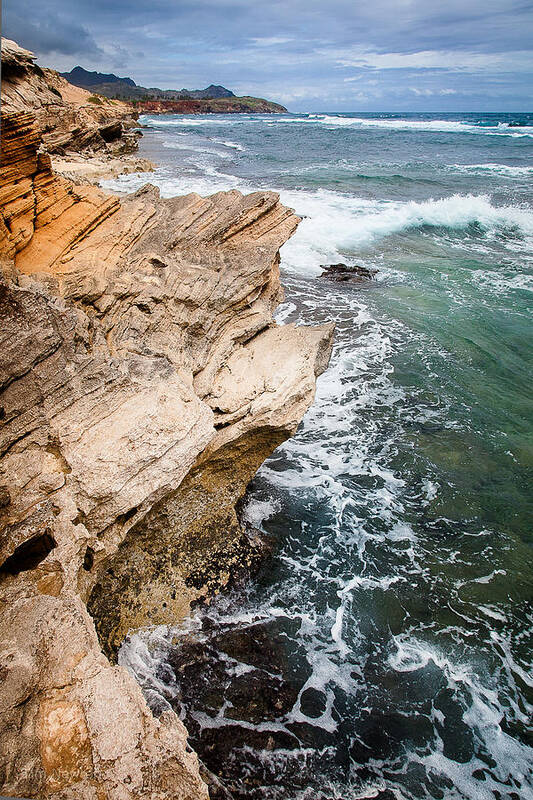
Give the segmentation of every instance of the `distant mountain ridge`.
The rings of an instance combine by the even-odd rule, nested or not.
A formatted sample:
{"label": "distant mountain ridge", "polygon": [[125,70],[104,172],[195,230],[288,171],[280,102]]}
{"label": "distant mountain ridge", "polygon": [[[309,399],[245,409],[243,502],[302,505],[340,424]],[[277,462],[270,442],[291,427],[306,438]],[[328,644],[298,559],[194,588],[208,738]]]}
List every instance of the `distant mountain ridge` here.
{"label": "distant mountain ridge", "polygon": [[134,100],[169,100],[192,99],[210,99],[235,97],[233,92],[220,85],[212,85],[200,90],[163,90],[156,87],[150,88],[139,86],[129,77],[121,78],[114,74],[87,71],[80,66],[76,66],[69,72],[60,73],[69,83],[113,99]]}
{"label": "distant mountain ridge", "polygon": [[121,78],[113,74],[106,74],[95,71],[88,71],[80,66],[76,66],[70,72],[60,73],[61,76],[66,78],[71,84],[84,88],[91,88],[94,86],[102,84],[119,83],[133,87],[137,86],[131,78]]}

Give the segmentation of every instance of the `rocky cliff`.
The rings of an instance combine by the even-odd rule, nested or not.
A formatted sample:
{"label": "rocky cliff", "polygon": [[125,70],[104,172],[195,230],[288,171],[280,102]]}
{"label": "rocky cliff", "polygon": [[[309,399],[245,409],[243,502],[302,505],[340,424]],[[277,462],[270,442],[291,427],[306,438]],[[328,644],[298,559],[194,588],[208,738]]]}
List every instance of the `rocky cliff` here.
{"label": "rocky cliff", "polygon": [[60,800],[206,799],[207,793],[181,721],[170,711],[155,719],[132,676],[109,660],[129,628],[175,621],[188,612],[190,602],[224,585],[255,553],[234,509],[258,467],[279,443],[292,434],[313,398],[316,376],[327,366],[333,327],[303,328],[275,326],[271,315],[282,296],[278,272],[279,248],[295,229],[299,219],[270,191],[244,196],[234,191],[203,198],[194,194],[162,201],[150,185],[123,200],[90,186],[78,186],[52,173],[48,156],[40,151],[41,137],[32,115],[20,112],[2,116],[2,162],[0,170],[0,391],[0,794]]}
{"label": "rocky cliff", "polygon": [[34,54],[10,40],[2,38],[1,43],[2,73],[2,112],[32,111],[45,148],[49,153],[63,155],[70,152],[97,152],[102,155],[119,155],[132,152],[137,148],[137,140],[140,134],[132,129],[136,127],[136,115],[129,104],[94,96],[88,91],[70,84],[55,71],[41,68],[34,63]]}

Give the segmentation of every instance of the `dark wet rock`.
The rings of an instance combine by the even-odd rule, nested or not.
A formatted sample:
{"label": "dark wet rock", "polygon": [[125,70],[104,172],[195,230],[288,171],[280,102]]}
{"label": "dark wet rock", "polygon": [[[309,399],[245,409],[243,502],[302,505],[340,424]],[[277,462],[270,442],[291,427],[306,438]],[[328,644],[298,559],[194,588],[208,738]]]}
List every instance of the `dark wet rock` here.
{"label": "dark wet rock", "polygon": [[379,270],[370,269],[362,266],[349,266],[343,263],[328,265],[321,265],[324,271],[320,277],[337,282],[347,282],[353,284],[363,284],[373,279]]}
{"label": "dark wet rock", "polygon": [[239,520],[243,526],[243,530],[251,549],[255,556],[254,563],[251,568],[259,569],[263,559],[267,558],[271,556],[275,547],[275,542],[273,537],[269,536],[259,529],[254,527],[249,526]]}
{"label": "dark wet rock", "polygon": [[234,800],[234,796],[218,777],[206,767],[200,759],[199,762],[199,769],[201,777],[208,786],[209,796],[210,800]]}
{"label": "dark wet rock", "polygon": [[326,708],[326,697],[324,693],[314,688],[307,688],[302,694],[300,701],[300,706],[302,713],[311,718],[319,718],[324,712]]}
{"label": "dark wet rock", "polygon": [[350,751],[353,761],[359,764],[365,764],[371,759],[389,759],[397,757],[402,751],[406,743],[410,742],[416,747],[425,747],[432,737],[432,726],[430,720],[422,715],[407,716],[394,712],[386,713],[379,711],[372,711],[366,715],[362,715],[360,728],[361,734],[359,738],[353,742]]}
{"label": "dark wet rock", "polygon": [[258,670],[238,676],[231,682],[225,694],[226,700],[230,703],[230,707],[226,710],[226,716],[232,719],[245,721],[257,724],[263,721],[276,719],[292,709],[298,697],[298,688],[276,676],[271,676]]}
{"label": "dark wet rock", "polygon": [[[306,742],[318,752],[325,746],[332,746],[331,734],[309,723],[290,723],[290,715],[311,672],[303,652],[296,653],[294,640],[299,625],[298,621],[283,617],[266,621],[261,620],[234,628],[219,624],[209,612],[204,618],[201,630],[178,638],[167,659],[180,691],[173,704],[186,723],[192,745],[208,769],[222,781],[223,785],[236,799],[261,797],[265,788],[276,784],[279,776],[270,773],[280,768],[276,753],[283,752],[283,771],[291,770],[290,783],[296,786],[302,769],[301,748]],[[325,709],[324,698],[320,693],[307,690],[306,704],[318,718]],[[294,664],[306,665],[295,672]],[[272,753],[272,759],[262,757],[266,753]],[[306,788],[307,782],[302,780],[301,789]]]}
{"label": "dark wet rock", "polygon": [[237,661],[267,670],[271,673],[284,674],[288,668],[287,654],[279,638],[292,623],[288,620],[278,620],[266,623],[260,623],[242,628],[231,629],[218,635],[216,639],[216,646]]}
{"label": "dark wet rock", "polygon": [[337,738],[336,731],[329,731],[322,727],[304,722],[299,722],[295,723],[290,723],[287,727],[298,739],[301,746],[319,751],[326,747],[334,748],[337,743]]}

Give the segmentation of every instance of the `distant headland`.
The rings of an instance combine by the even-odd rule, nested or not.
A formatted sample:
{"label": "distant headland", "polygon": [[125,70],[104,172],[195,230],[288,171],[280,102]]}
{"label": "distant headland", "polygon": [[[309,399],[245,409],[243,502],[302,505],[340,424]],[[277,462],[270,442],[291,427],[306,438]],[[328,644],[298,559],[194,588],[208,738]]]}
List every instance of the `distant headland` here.
{"label": "distant headland", "polygon": [[125,101],[133,104],[137,110],[156,113],[283,113],[288,110],[283,106],[265,99],[248,96],[238,97],[230,90],[220,85],[210,85],[204,89],[194,90],[183,89],[177,90],[172,89],[166,90],[154,87],[150,88],[139,86],[129,77],[121,78],[114,74],[87,71],[82,66],[76,66],[69,72],[59,73],[71,84],[93,92],[96,98],[100,95],[107,98]]}

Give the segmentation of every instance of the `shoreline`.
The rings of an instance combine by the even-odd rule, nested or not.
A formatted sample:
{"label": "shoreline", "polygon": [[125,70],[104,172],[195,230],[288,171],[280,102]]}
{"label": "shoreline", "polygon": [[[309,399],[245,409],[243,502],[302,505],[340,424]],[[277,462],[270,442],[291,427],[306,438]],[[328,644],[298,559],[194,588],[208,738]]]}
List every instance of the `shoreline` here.
{"label": "shoreline", "polygon": [[[28,114],[6,115],[0,176],[0,315],[2,319],[0,426],[0,668],[5,679],[0,704],[0,793],[54,800],[139,800],[207,800],[205,782],[214,797],[254,798],[399,792],[403,796],[460,790],[473,797],[480,785],[505,794],[512,763],[532,764],[519,707],[528,700],[515,676],[528,666],[524,597],[529,539],[523,404],[528,389],[526,352],[532,220],[528,165],[512,159],[514,132],[485,140],[486,159],[471,138],[426,133],[434,118],[417,121],[419,133],[337,132],[328,118],[309,126],[226,119],[224,132],[205,118],[186,127],[164,123],[147,133],[142,150],[161,164],[153,176],[134,167],[153,163],[123,151],[138,141],[129,123],[91,118],[83,128],[45,132],[49,143],[92,141],[94,148],[47,155],[40,127],[48,115],[40,110],[36,126]],[[328,357],[331,318],[337,321],[335,355],[297,434],[292,437]],[[247,525],[262,527],[276,544],[274,560],[265,560],[264,538]],[[246,481],[273,447],[286,442],[255,475],[249,495]],[[532,785],[525,771],[512,777],[518,794]],[[266,181],[279,187],[283,201],[266,189],[242,195]],[[292,205],[303,219],[293,241],[279,251],[298,224]],[[355,142],[354,157],[337,161]],[[182,618],[185,636],[171,628]]]}
{"label": "shoreline", "polygon": [[300,221],[272,192],[190,195],[163,200],[150,185],[122,198],[89,184],[114,171],[130,171],[144,161],[124,154],[51,156],[67,178],[55,173],[32,114],[3,109],[1,186],[3,227],[0,232],[3,326],[5,334],[0,518],[4,534],[0,565],[1,636],[10,648],[3,664],[5,674],[0,734],[5,770],[1,791],[11,795],[92,800],[95,786],[115,800],[153,793],[168,800],[208,797],[183,726],[173,711],[153,718],[136,680],[101,653],[112,654],[130,629],[176,621],[195,601],[228,585],[234,573],[250,566],[254,547],[241,528],[236,509],[258,467],[281,442],[292,435],[314,397],[316,377],[326,368],[332,348],[333,325],[276,327],[272,315],[283,295],[279,276],[279,249]]}

